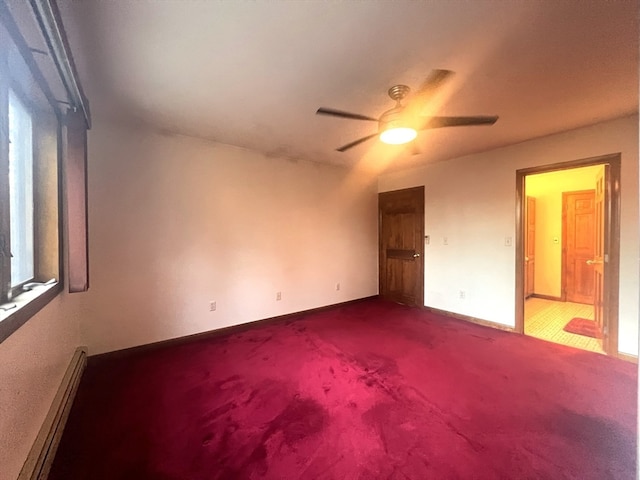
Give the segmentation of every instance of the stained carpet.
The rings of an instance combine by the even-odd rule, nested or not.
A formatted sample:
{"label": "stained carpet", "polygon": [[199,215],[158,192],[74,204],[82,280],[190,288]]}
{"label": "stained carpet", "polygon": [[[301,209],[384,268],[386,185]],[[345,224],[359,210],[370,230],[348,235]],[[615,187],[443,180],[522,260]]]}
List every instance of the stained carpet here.
{"label": "stained carpet", "polygon": [[636,441],[636,366],[621,360],[484,327],[375,299],[254,327],[245,331],[116,358],[91,361],[84,375],[49,479],[57,480],[144,479],[173,480],[256,479],[635,479]]}

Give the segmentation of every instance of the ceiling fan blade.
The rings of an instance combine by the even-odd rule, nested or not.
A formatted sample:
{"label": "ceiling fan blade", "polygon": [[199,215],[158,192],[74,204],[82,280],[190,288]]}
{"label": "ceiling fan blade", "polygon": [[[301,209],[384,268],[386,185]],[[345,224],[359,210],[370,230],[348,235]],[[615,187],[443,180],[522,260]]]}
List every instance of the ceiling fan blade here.
{"label": "ceiling fan blade", "polygon": [[406,117],[410,119],[420,115],[421,112],[425,107],[427,103],[433,96],[436,92],[454,73],[454,71],[437,69],[439,70],[433,70],[422,84],[409,99],[405,113]]}
{"label": "ceiling fan blade", "polygon": [[364,142],[374,137],[378,136],[378,132],[374,134],[370,135],[359,139],[343,146],[337,149],[336,150],[340,152],[343,152]]}
{"label": "ceiling fan blade", "polygon": [[434,116],[425,118],[420,129],[422,130],[427,129],[461,126],[486,126],[493,125],[498,120],[499,116]]}
{"label": "ceiling fan blade", "polygon": [[453,71],[440,69],[437,69],[432,71],[416,92],[416,96],[417,95],[423,98],[431,95],[449,79],[454,73]]}
{"label": "ceiling fan blade", "polygon": [[350,119],[371,121],[378,122],[378,119],[377,119],[364,115],[347,112],[339,110],[321,107],[316,112],[316,114],[320,114],[339,117],[342,118],[346,118]]}

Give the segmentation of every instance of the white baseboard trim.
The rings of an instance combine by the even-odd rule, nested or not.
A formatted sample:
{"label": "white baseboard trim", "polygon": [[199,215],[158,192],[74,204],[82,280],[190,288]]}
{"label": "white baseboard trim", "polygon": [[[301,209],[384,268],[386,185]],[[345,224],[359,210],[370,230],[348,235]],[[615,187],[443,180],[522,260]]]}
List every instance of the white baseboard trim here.
{"label": "white baseboard trim", "polygon": [[78,386],[87,362],[87,347],[78,347],[75,352],[62,380],[48,413],[19,475],[17,480],[46,480],[62,436],[69,412],[77,391]]}

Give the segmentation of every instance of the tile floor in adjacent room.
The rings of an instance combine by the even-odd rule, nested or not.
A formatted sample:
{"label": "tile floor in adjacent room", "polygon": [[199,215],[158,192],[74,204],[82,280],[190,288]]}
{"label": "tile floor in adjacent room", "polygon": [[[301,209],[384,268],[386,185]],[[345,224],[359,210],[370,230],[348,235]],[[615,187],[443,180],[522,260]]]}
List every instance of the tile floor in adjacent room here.
{"label": "tile floor in adjacent room", "polygon": [[567,332],[562,329],[573,317],[580,317],[590,319],[594,318],[592,305],[555,301],[537,298],[528,298],[525,303],[525,331],[526,335],[569,346],[599,353],[604,353],[602,346],[602,340]]}

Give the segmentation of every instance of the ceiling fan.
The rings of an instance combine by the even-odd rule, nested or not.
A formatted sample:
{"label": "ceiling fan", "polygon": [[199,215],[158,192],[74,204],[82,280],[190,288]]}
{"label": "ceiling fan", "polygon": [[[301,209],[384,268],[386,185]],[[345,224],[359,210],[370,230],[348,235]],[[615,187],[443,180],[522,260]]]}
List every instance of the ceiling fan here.
{"label": "ceiling fan", "polygon": [[389,97],[396,101],[396,106],[386,111],[378,118],[322,107],[317,110],[316,114],[328,115],[342,118],[378,122],[378,132],[364,137],[349,143],[337,149],[338,152],[343,152],[379,135],[381,140],[385,143],[398,145],[408,143],[415,139],[419,130],[447,127],[492,125],[498,120],[498,116],[423,116],[420,112],[427,102],[440,87],[454,74],[451,70],[433,70],[417,91],[412,96],[404,107],[400,102],[410,93],[410,88],[405,85],[396,85],[390,88],[388,92]]}

